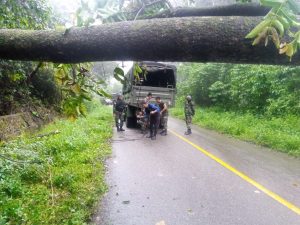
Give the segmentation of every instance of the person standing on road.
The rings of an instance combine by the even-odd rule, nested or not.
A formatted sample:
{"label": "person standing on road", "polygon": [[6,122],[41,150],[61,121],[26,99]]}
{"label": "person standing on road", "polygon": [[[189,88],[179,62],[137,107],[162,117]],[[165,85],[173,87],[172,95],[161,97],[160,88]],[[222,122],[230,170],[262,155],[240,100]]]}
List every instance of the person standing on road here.
{"label": "person standing on road", "polygon": [[150,111],[149,116],[150,114],[150,135],[146,137],[153,139],[151,140],[154,140],[156,139],[157,129],[159,124],[160,118],[160,108],[157,106],[153,104],[148,103],[144,101],[142,101],[142,104],[145,110],[147,110],[146,109]]}
{"label": "person standing on road", "polygon": [[123,129],[123,125],[125,114],[126,104],[123,100],[123,96],[122,95],[118,95],[117,100],[114,105],[113,110],[113,112],[117,129],[117,131],[126,131]]}
{"label": "person standing on road", "polygon": [[162,131],[160,133],[161,135],[166,136],[167,134],[167,129],[168,115],[168,111],[167,104],[162,101],[160,97],[156,97],[156,101],[160,109],[160,123],[162,126]]}
{"label": "person standing on road", "polygon": [[194,116],[195,112],[194,107],[191,96],[189,94],[186,98],[184,109],[185,114],[185,118],[187,127],[187,132],[186,130],[185,135],[190,135],[192,133],[191,130],[192,117]]}
{"label": "person standing on road", "polygon": [[[144,109],[144,121],[146,125],[146,127],[147,127],[151,126],[149,124],[150,117],[150,113],[149,109],[145,108]],[[150,91],[145,98],[145,100],[144,98],[145,103],[150,103],[150,101],[152,98],[152,94]]]}

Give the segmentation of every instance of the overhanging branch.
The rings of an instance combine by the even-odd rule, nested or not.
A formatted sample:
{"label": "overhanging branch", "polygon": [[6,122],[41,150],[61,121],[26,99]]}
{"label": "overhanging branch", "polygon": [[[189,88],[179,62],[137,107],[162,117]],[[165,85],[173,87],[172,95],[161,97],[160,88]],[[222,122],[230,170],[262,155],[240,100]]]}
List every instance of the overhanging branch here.
{"label": "overhanging branch", "polygon": [[4,29],[0,31],[0,58],[5,59],[49,61],[67,63],[72,63],[88,61],[138,60],[163,61],[227,62],[234,63],[251,63],[296,65],[300,63],[299,56],[294,57],[291,63],[287,57],[278,54],[278,51],[271,45],[267,47],[261,46],[257,46],[253,47],[250,40],[245,39],[246,34],[262,19],[260,17],[186,17],[184,18],[156,19],[121,22],[83,28],[73,28],[65,32],[53,31],[49,30],[41,31],[9,30]]}

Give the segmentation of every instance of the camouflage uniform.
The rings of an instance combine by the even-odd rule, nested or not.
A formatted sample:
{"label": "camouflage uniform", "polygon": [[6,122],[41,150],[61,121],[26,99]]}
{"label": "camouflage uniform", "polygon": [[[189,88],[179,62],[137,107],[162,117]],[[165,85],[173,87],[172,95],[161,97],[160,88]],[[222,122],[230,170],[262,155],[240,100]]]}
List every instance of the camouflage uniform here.
{"label": "camouflage uniform", "polygon": [[188,135],[189,134],[191,133],[191,127],[192,119],[192,115],[193,117],[195,113],[194,109],[194,105],[192,101],[186,100],[184,109],[185,113],[185,118],[188,132],[187,130]]}
{"label": "camouflage uniform", "polygon": [[115,102],[113,109],[113,112],[115,117],[115,121],[117,129],[117,131],[123,131],[123,123],[125,119],[125,112],[126,104],[123,100],[119,99]]}
{"label": "camouflage uniform", "polygon": [[147,125],[146,116],[142,113],[138,114],[137,115],[137,125],[138,123],[141,127],[141,133],[145,133],[147,128]]}
{"label": "camouflage uniform", "polygon": [[[159,133],[166,135],[167,134],[167,130],[168,116],[168,109],[165,110],[165,111],[161,113],[160,122],[162,129],[163,129],[162,132]],[[165,103],[161,101],[162,102],[158,103],[158,107],[159,105],[161,112],[164,109]]]}
{"label": "camouflage uniform", "polygon": [[166,132],[167,132],[167,128],[168,118],[168,112],[164,113],[166,114],[162,114],[161,120],[161,124],[163,128],[163,131]]}

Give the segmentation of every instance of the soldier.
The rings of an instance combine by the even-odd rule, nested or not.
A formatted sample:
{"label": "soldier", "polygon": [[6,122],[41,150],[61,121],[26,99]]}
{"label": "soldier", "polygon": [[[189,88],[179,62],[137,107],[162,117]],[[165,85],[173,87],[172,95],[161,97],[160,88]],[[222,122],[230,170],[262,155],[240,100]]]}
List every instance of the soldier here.
{"label": "soldier", "polygon": [[141,111],[137,111],[136,118],[137,116],[137,125],[138,123],[141,127],[141,133],[143,133],[143,135],[146,131],[147,127],[147,123],[145,117],[144,112],[140,110]]}
{"label": "soldier", "polygon": [[192,99],[190,95],[189,94],[186,98],[184,110],[185,112],[185,117],[187,128],[187,132],[186,130],[185,135],[190,135],[192,132],[191,131],[192,115],[193,117],[195,113],[193,104]]}
{"label": "soldier", "polygon": [[167,134],[167,129],[168,115],[168,111],[167,104],[162,101],[160,97],[156,97],[156,101],[158,105],[160,108],[160,123],[162,127],[162,131],[160,133],[161,135],[166,136]]}
{"label": "soldier", "polygon": [[[148,126],[149,128],[150,118],[150,112],[148,108],[144,108],[144,121],[146,125],[146,127]],[[152,94],[150,91],[145,98],[145,100],[144,98],[145,103],[150,103],[150,101],[152,98]]]}
{"label": "soldier", "polygon": [[123,101],[123,97],[122,95],[118,95],[117,100],[114,105],[113,110],[116,126],[117,127],[117,131],[126,131],[123,128],[123,124],[125,115],[124,115],[126,107],[126,103]]}
{"label": "soldier", "polygon": [[157,130],[158,124],[159,126],[160,116],[160,108],[157,106],[153,104],[148,103],[144,101],[141,102],[141,103],[145,109],[147,109],[151,112],[149,113],[150,119],[150,135],[146,137],[153,139],[151,140],[154,140],[156,139]]}

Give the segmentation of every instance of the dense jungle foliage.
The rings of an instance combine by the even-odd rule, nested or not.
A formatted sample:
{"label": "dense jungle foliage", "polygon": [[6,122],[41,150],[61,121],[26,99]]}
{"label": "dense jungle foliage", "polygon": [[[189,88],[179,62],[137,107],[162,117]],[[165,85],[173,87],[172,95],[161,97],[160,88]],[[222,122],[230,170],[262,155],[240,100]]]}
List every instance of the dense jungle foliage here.
{"label": "dense jungle foliage", "polygon": [[[93,102],[87,104],[84,100],[92,100],[92,92],[102,95],[107,95],[100,87],[104,81],[97,79],[91,74],[92,64],[59,64],[40,62],[25,62],[0,60],[0,116],[25,111],[33,112],[36,106],[54,108],[72,118],[84,115],[75,121],[64,119],[58,120],[34,134],[25,134],[13,140],[5,142],[0,141],[0,224],[86,224],[100,195],[104,193],[106,189],[104,181],[104,159],[110,152],[111,122],[111,110]],[[0,28],[43,29],[54,28],[58,23],[46,0],[3,0],[0,4]]]}
{"label": "dense jungle foliage", "polygon": [[196,104],[205,107],[210,107],[215,106],[227,110],[245,112],[250,112],[256,114],[269,116],[300,115],[300,67],[266,66],[268,65],[244,65],[222,64],[199,64],[194,63],[190,64],[183,64],[179,67],[178,76],[178,95],[182,97],[191,93]]}
{"label": "dense jungle foliage", "polygon": [[[53,76],[53,70],[46,68],[42,68],[41,64],[37,62],[24,62],[0,60],[0,115],[4,115],[22,111],[24,107],[29,109],[31,105],[43,104],[50,105],[58,104],[60,100],[59,96],[60,94],[55,84]],[[0,15],[0,28],[42,29],[53,27],[53,20],[51,17],[51,11],[45,0],[30,0],[26,1],[18,0],[1,0]]]}
{"label": "dense jungle foliage", "polygon": [[[91,100],[94,93],[101,96],[109,96],[103,89],[104,80],[96,77],[91,73],[93,64],[89,63],[75,64],[59,64],[40,62],[24,62],[0,60],[0,115],[5,115],[23,111],[32,111],[31,107],[39,105],[46,107],[50,107],[62,112],[66,115],[72,118],[76,118],[81,115],[85,115],[86,110],[86,106],[85,102]],[[48,5],[49,1],[44,0],[34,1],[10,0],[5,0],[1,6],[0,11],[0,28],[41,29],[55,28],[60,29],[65,29],[61,23],[62,19],[54,13]],[[73,25],[77,25],[81,17],[80,13],[76,13],[77,19]],[[85,7],[84,2],[78,5],[78,12]]]}

